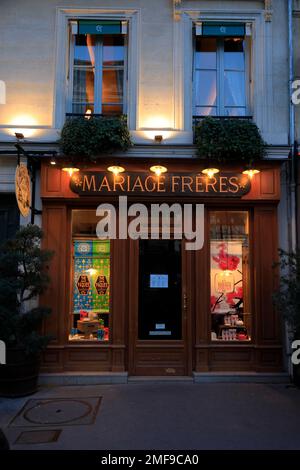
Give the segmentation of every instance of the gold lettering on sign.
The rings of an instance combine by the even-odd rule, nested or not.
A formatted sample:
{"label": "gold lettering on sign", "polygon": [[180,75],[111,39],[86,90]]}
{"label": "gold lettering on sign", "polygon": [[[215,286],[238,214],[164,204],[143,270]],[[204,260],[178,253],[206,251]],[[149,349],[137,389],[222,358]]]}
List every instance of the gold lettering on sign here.
{"label": "gold lettering on sign", "polygon": [[124,186],[125,179],[122,175],[118,175],[114,177],[114,181],[113,190],[114,192],[117,191],[117,185],[123,193],[125,190],[123,184]]}
{"label": "gold lettering on sign", "polygon": [[[145,180],[145,188],[147,192],[151,192],[155,191],[156,187],[155,183],[152,176],[147,176]],[[148,182],[149,180],[152,184],[151,189],[149,187]]]}
{"label": "gold lettering on sign", "polygon": [[108,180],[106,176],[104,176],[101,182],[98,190],[99,192],[104,188],[106,188],[108,192],[111,192],[111,190]]}
{"label": "gold lettering on sign", "polygon": [[183,176],[182,179],[182,192],[185,192],[185,187],[187,186],[190,192],[193,192],[192,186],[193,182],[193,178],[190,176]]}
{"label": "gold lettering on sign", "polygon": [[137,177],[134,182],[132,189],[132,191],[135,191],[135,189],[140,189],[140,191],[144,192],[144,190],[141,180],[140,176],[137,176]]}
{"label": "gold lettering on sign", "polygon": [[158,182],[157,191],[160,192],[164,192],[166,191],[165,184],[165,176],[159,176],[158,178]]}
{"label": "gold lettering on sign", "polygon": [[229,178],[229,183],[230,185],[231,186],[235,189],[230,189],[230,187],[229,186],[229,192],[233,193],[237,193],[239,190],[238,178],[234,176]]}
{"label": "gold lettering on sign", "polygon": [[203,177],[197,175],[195,179],[196,189],[197,194],[198,192],[202,192],[204,191],[203,182]]}
{"label": "gold lettering on sign", "polygon": [[227,177],[223,177],[221,176],[219,180],[220,180],[220,192],[226,192],[224,193],[228,192],[228,190],[227,183],[228,179]]}
{"label": "gold lettering on sign", "polygon": [[172,176],[172,181],[171,190],[172,192],[176,192],[176,187],[180,186],[179,185],[179,181],[177,181],[181,179],[180,176]]}
{"label": "gold lettering on sign", "polygon": [[90,178],[86,175],[84,175],[83,183],[83,187],[82,189],[85,193],[86,189],[88,191],[96,191],[96,188],[95,177],[93,174]]}
{"label": "gold lettering on sign", "polygon": [[217,181],[215,177],[214,177],[212,178],[210,179],[212,180],[207,179],[206,182],[206,192],[209,192],[209,188],[210,186],[213,190],[213,191],[217,193],[218,192],[216,188],[215,187],[216,183],[217,185]]}
{"label": "gold lettering on sign", "polygon": [[106,175],[102,172],[97,172],[93,173],[89,172],[83,172],[70,179],[70,187],[72,191],[78,194],[89,195],[95,195],[95,193],[124,194],[141,194],[145,193],[154,194],[181,194],[185,196],[201,194],[205,196],[225,195],[232,196],[242,196],[248,193],[251,188],[251,183],[248,178],[241,174],[226,172],[221,175],[210,178],[204,176],[199,173],[195,174],[186,173],[182,175],[174,174],[166,174],[158,176],[137,173],[120,175]]}

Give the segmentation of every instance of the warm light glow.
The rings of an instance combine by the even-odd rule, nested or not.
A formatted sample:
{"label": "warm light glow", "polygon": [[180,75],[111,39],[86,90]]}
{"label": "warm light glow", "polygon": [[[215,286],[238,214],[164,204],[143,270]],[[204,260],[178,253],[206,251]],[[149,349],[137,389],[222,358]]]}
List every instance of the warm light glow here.
{"label": "warm light glow", "polygon": [[116,176],[120,173],[124,172],[125,170],[126,169],[121,166],[116,165],[110,166],[106,169],[111,172]]}
{"label": "warm light glow", "polygon": [[55,164],[56,166],[56,161],[55,160],[51,160],[50,163],[50,164],[54,166]]}
{"label": "warm light glow", "polygon": [[12,126],[16,126],[18,127],[11,128],[10,131],[11,135],[15,136],[15,133],[21,133],[23,134],[25,139],[31,137],[36,134],[37,130],[38,129],[31,128],[38,126],[36,119],[29,115],[17,115],[10,120],[9,125]]}
{"label": "warm light glow", "polygon": [[92,276],[96,274],[97,274],[97,270],[93,268],[90,268],[85,271],[90,274]]}
{"label": "warm light glow", "polygon": [[175,132],[171,130],[159,129],[154,130],[150,129],[144,129],[140,131],[140,136],[141,134],[144,139],[155,141],[155,136],[160,135],[162,136],[162,142],[167,140],[171,138],[175,135]]}
{"label": "warm light glow", "polygon": [[260,172],[260,170],[256,169],[246,169],[248,170],[244,170],[242,173],[250,177],[250,179],[252,179],[254,175],[259,174]]}
{"label": "warm light glow", "polygon": [[170,120],[165,117],[161,115],[155,116],[149,116],[149,114],[143,122],[141,127],[150,129],[154,130],[157,129],[159,135],[160,134],[159,129],[169,129],[173,128],[173,124]]}
{"label": "warm light glow", "polygon": [[167,172],[167,168],[163,166],[159,165],[155,165],[155,166],[150,167],[150,171],[151,171],[157,175],[158,176],[159,176],[163,173]]}
{"label": "warm light glow", "polygon": [[62,171],[67,172],[68,172],[70,177],[74,174],[72,173],[78,172],[79,170],[79,168],[75,167],[67,166],[62,168]]}
{"label": "warm light glow", "polygon": [[207,168],[202,170],[202,173],[208,176],[208,178],[212,178],[215,174],[219,173],[220,170],[216,168]]}
{"label": "warm light glow", "polygon": [[92,114],[92,110],[88,108],[85,113],[85,117],[86,119],[90,119],[90,118]]}

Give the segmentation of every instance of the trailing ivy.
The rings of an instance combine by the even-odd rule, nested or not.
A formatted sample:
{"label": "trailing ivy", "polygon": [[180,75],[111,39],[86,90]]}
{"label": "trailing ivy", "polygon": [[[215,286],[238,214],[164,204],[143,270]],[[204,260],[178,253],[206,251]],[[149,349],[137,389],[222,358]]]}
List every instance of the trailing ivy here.
{"label": "trailing ivy", "polygon": [[128,128],[125,116],[115,117],[92,117],[88,119],[83,116],[75,118],[66,121],[61,131],[60,146],[61,150],[64,155],[94,160],[99,156],[117,151],[126,151],[132,145]]}
{"label": "trailing ivy", "polygon": [[265,155],[265,149],[266,145],[257,126],[254,122],[244,119],[227,118],[223,119],[208,117],[202,120],[195,127],[195,143],[197,147],[197,151],[199,156],[210,160],[214,160],[222,163],[243,161],[250,164],[255,161],[261,160]]}

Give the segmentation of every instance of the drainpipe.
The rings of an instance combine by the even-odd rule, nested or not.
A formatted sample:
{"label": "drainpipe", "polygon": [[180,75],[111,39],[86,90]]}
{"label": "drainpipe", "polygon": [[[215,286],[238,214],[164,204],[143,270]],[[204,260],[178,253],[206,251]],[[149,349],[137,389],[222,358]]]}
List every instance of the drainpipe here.
{"label": "drainpipe", "polygon": [[297,216],[296,211],[296,184],[295,171],[296,167],[294,147],[295,141],[295,109],[292,101],[294,74],[294,59],[293,36],[293,0],[288,0],[288,35],[289,57],[289,143],[291,150],[290,180],[290,198],[291,210],[290,243],[290,250],[294,252],[296,251],[297,243],[297,231],[296,220]]}
{"label": "drainpipe", "polygon": [[[295,252],[297,248],[297,213],[296,196],[297,198],[296,189],[296,159],[294,150],[295,138],[295,108],[292,100],[294,75],[294,60],[293,27],[293,0],[288,0],[288,36],[289,58],[289,137],[290,153],[291,157],[289,163],[289,177],[290,195],[289,193],[290,201],[290,232],[289,236],[290,242],[290,251]],[[289,361],[288,362],[288,372],[291,377],[293,374],[293,367],[291,361],[291,347],[289,343],[288,326],[286,328],[286,336]]]}

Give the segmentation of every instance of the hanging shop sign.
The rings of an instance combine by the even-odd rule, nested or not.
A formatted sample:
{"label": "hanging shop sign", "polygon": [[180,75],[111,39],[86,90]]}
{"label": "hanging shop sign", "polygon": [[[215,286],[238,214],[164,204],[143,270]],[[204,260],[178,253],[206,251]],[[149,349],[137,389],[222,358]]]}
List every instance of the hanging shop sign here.
{"label": "hanging shop sign", "polygon": [[30,211],[31,197],[31,193],[30,178],[28,170],[26,166],[22,164],[17,166],[15,174],[15,191],[17,203],[21,214],[23,217],[27,217]]}
{"label": "hanging shop sign", "polygon": [[110,195],[130,195],[161,196],[166,195],[195,196],[199,195],[204,196],[215,196],[240,197],[248,193],[251,188],[251,182],[247,175],[239,174],[241,173],[226,172],[218,174],[211,178],[201,174],[176,174],[166,173],[160,176],[152,175],[145,173],[126,173],[115,175],[111,173],[83,171],[72,175],[70,182],[70,189],[75,193],[81,196]]}

